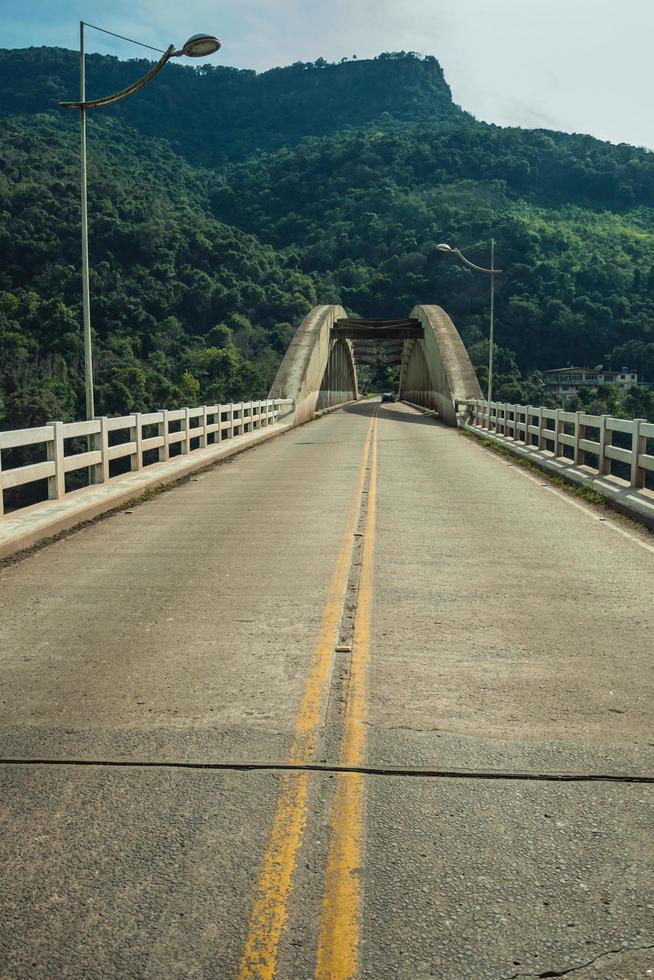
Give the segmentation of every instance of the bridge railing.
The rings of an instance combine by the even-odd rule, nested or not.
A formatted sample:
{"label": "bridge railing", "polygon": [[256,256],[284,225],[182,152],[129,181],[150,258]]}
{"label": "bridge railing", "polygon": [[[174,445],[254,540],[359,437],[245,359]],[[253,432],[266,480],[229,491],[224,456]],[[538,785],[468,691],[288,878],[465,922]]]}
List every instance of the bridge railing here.
{"label": "bridge railing", "polygon": [[610,476],[635,489],[654,488],[654,424],[642,419],[628,420],[548,408],[478,400],[466,400],[457,402],[459,410],[472,427],[500,438],[504,441],[540,452],[546,456],[582,467],[599,475]]}
{"label": "bridge railing", "polygon": [[[84,470],[91,484],[102,484],[114,477],[112,462],[123,460],[121,470],[138,471],[157,462],[165,462],[173,456],[183,455],[276,423],[293,407],[292,399],[269,399],[263,400],[168,410],[69,423],[54,421],[40,427],[0,432],[0,517],[4,512],[4,491],[47,479],[49,500],[61,499],[68,491],[65,477]],[[31,463],[15,464],[16,450],[42,459]]]}

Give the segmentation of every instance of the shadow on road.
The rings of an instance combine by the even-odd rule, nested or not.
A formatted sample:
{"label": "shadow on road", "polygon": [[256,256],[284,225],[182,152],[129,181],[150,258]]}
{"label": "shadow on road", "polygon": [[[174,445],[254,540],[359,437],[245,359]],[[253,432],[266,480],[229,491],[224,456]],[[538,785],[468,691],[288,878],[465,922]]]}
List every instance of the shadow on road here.
{"label": "shadow on road", "polygon": [[371,417],[376,408],[380,408],[380,418],[424,425],[438,425],[442,424],[439,419],[421,414],[408,409],[403,411],[388,403],[380,403],[378,398],[345,405],[342,410],[349,413],[356,414],[366,417]]}

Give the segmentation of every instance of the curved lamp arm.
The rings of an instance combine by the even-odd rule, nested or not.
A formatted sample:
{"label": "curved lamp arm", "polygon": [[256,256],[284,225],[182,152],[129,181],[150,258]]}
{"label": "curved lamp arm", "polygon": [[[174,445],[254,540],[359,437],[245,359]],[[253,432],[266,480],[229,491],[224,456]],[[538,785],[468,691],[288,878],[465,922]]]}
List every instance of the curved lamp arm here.
{"label": "curved lamp arm", "polygon": [[491,269],[479,266],[470,261],[459,249],[452,249],[462,260],[462,261],[475,270],[484,272],[492,275],[496,273],[502,272],[502,270],[497,268]]}
{"label": "curved lamp arm", "polygon": [[89,109],[108,105],[122,100],[129,96],[143,87],[159,73],[170,59],[170,58],[182,53],[175,50],[175,46],[171,44],[160,60],[141,78],[130,86],[112,95],[93,100],[82,102],[60,102],[60,107],[66,109]]}

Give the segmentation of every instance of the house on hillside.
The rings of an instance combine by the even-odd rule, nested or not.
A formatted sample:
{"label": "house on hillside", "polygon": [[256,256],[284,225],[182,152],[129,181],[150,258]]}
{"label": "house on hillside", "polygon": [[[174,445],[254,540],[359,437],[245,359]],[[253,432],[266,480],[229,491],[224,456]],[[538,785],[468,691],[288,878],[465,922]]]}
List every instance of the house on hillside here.
{"label": "house on hillside", "polygon": [[543,372],[543,382],[546,389],[554,394],[566,397],[572,397],[578,394],[580,388],[596,386],[602,384],[615,384],[622,388],[627,388],[638,384],[638,374],[624,367],[619,371],[604,370],[600,366],[596,368],[566,367]]}

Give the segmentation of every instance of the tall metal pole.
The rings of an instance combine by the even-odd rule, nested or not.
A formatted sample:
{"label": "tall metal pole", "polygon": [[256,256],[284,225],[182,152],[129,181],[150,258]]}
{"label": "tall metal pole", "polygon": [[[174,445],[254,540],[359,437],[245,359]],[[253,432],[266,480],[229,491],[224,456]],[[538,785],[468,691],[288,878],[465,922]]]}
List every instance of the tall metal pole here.
{"label": "tall metal pole", "polygon": [[[171,44],[156,64],[141,78],[129,86],[111,95],[86,102],[85,80],[85,46],[84,30],[86,22],[80,21],[80,102],[60,102],[61,108],[80,110],[81,190],[82,295],[85,372],[86,419],[91,420],[95,418],[93,379],[92,342],[90,304],[88,229],[86,118],[86,110],[118,102],[142,88],[158,74],[172,57],[184,55],[191,57],[204,57],[220,49],[221,43],[215,35],[199,34],[192,36],[179,51]],[[131,39],[97,27],[95,29],[129,41]]]}
{"label": "tall metal pole", "polygon": [[492,401],[493,389],[493,358],[494,336],[494,288],[495,266],[494,262],[495,252],[495,241],[493,237],[491,240],[491,257],[490,274],[491,284],[490,307],[490,326],[488,374],[487,399],[489,403],[489,419],[490,417],[490,402]]}
{"label": "tall metal pole", "polygon": [[[95,417],[94,403],[92,345],[90,307],[88,228],[87,179],[86,115],[86,111],[83,104],[80,108],[81,146],[81,218],[82,274],[83,325],[84,341],[86,418],[89,420]],[[80,21],[80,103],[86,102],[85,78],[84,21]]]}

